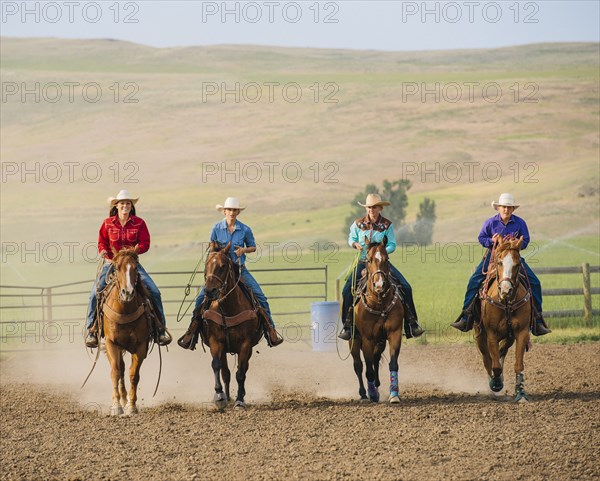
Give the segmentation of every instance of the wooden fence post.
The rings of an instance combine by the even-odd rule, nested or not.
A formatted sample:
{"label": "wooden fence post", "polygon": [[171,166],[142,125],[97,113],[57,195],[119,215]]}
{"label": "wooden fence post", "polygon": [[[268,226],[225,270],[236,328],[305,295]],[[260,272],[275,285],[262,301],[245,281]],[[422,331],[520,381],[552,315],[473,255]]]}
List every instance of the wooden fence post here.
{"label": "wooden fence post", "polygon": [[591,326],[592,318],[592,308],[591,289],[590,272],[590,268],[589,263],[583,263],[582,267],[583,279],[584,310],[584,321],[586,325]]}

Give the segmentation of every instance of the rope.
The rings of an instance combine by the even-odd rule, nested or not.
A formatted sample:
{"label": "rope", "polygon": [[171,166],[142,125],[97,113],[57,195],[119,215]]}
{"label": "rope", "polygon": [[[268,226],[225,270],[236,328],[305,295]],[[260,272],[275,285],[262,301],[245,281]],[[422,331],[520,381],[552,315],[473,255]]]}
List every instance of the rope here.
{"label": "rope", "polygon": [[[357,269],[359,263],[359,259],[362,252],[362,250],[357,252],[353,262],[344,277],[346,282],[348,278],[352,273],[351,285],[352,303],[352,308],[354,308],[356,294],[355,289],[355,284]],[[336,336],[336,349],[339,359],[343,361],[347,360],[351,356],[355,337],[355,321],[353,315],[353,320],[351,330],[351,336],[349,353],[343,358],[341,354],[339,348],[339,344]],[[338,319],[336,325],[339,327],[341,319],[341,311],[338,315]]]}
{"label": "rope", "polygon": [[203,253],[199,259],[186,286],[184,296],[178,310],[176,322],[178,323],[185,317],[189,310],[192,304],[194,303],[195,299],[190,302],[185,310],[181,316],[180,316],[183,305],[187,297],[190,293],[191,287],[194,279],[197,273],[198,268],[200,264],[203,261],[205,253],[210,249],[210,244]]}

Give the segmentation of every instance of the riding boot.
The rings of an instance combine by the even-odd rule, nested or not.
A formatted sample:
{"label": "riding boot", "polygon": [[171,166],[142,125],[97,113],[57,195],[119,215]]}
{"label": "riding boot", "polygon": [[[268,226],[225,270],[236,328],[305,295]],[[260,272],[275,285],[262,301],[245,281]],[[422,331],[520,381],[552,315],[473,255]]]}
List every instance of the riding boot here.
{"label": "riding boot", "polygon": [[418,323],[416,316],[407,306],[404,306],[405,311],[404,322],[404,328],[407,339],[420,336],[425,332],[422,328]]}
{"label": "riding boot", "polygon": [[452,323],[451,322],[451,326],[463,332],[467,332],[473,328],[474,321],[474,317],[475,303],[480,299],[476,296],[467,307],[466,309],[462,311],[457,320]]}
{"label": "riding boot", "polygon": [[97,348],[98,346],[98,338],[96,333],[95,331],[94,333],[93,328],[89,330],[85,339],[85,345],[90,348]]}
{"label": "riding boot", "polygon": [[156,342],[161,346],[165,346],[169,345],[172,341],[172,337],[166,328],[166,324],[164,318],[162,321],[159,317],[160,310],[156,306],[154,302],[150,296],[148,296],[149,303],[151,310],[151,314],[154,319],[154,326],[156,330]]}
{"label": "riding boot", "polygon": [[194,350],[198,340],[200,329],[200,323],[195,315],[185,333],[182,337],[178,339],[177,344],[184,349]]}
{"label": "riding boot", "polygon": [[353,320],[351,319],[346,319],[343,324],[343,327],[338,336],[338,338],[339,338],[346,341],[350,341],[352,338],[352,334]]}
{"label": "riding boot", "polygon": [[283,339],[276,330],[275,328],[271,320],[271,322],[267,322],[266,329],[268,336],[267,340],[270,347],[275,347],[283,343]]}
{"label": "riding boot", "polygon": [[535,320],[532,327],[531,331],[534,336],[540,336],[553,332],[549,328],[541,312],[540,312],[534,307]]}

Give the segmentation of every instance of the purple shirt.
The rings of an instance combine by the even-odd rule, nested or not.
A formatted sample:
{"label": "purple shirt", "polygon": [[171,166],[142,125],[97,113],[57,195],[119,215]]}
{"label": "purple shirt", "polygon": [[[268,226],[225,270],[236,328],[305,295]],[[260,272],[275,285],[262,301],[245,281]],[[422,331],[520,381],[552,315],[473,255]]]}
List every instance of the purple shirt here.
{"label": "purple shirt", "polygon": [[521,249],[525,249],[529,243],[530,238],[527,226],[523,219],[513,214],[506,225],[502,222],[500,214],[498,214],[484,222],[483,226],[478,237],[478,239],[481,245],[486,248],[490,248],[493,246],[492,235],[497,234],[504,236],[511,234],[516,238],[523,236],[523,241]]}

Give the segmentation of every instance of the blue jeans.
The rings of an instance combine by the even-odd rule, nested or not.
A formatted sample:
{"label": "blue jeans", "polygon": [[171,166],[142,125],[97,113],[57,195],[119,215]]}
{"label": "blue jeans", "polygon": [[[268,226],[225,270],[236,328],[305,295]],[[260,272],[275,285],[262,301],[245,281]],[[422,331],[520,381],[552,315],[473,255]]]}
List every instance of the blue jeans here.
{"label": "blue jeans", "polygon": [[[482,270],[487,272],[490,261],[490,252],[488,251],[477,267],[469,280],[463,306],[463,311],[465,311],[469,305],[475,298],[480,288],[486,277],[486,275],[482,273]],[[541,283],[535,274],[527,264],[524,258],[521,258],[521,264],[527,274],[531,288],[535,307],[539,313],[542,313],[542,302]]]}
{"label": "blue jeans", "polygon": [[[395,280],[401,285],[404,296],[404,301],[409,310],[413,313],[416,319],[418,320],[412,292],[412,288],[401,272],[390,263],[390,273]],[[342,292],[343,303],[342,301],[342,320],[347,321],[348,312],[352,304],[352,274],[350,274],[347,279]],[[361,277],[362,270],[366,267],[365,261],[360,261],[357,266],[355,282],[355,290]]]}
{"label": "blue jeans", "polygon": [[[245,266],[242,266],[241,276],[247,285],[254,293],[261,307],[263,307],[266,311],[270,322],[273,327],[275,326],[271,313],[267,298],[258,283],[250,273]],[[196,299],[195,310],[198,310],[204,301],[205,297],[204,286]]]}
{"label": "blue jeans", "polygon": [[[162,303],[160,291],[154,282],[142,266],[138,263],[138,271],[141,281],[148,290],[152,298],[154,306],[159,310],[160,320],[162,322],[161,331],[166,325],[166,320]],[[89,330],[92,326],[94,320],[97,303],[96,290],[96,282],[92,287],[89,301],[86,327]],[[98,285],[98,290],[102,290],[106,285],[106,278],[110,268],[112,270],[113,264],[106,262],[102,269],[97,283]]]}

